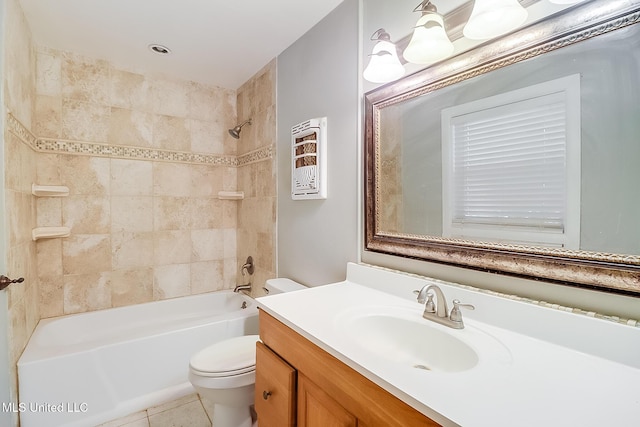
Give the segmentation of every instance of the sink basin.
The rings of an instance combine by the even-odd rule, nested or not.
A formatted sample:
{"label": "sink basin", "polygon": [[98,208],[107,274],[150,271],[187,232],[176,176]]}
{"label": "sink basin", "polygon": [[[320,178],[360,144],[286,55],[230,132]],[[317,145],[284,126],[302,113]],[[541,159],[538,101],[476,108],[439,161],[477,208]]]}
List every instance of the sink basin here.
{"label": "sink basin", "polygon": [[[385,314],[371,314],[351,317],[343,325],[344,330],[357,345],[363,349],[389,361],[408,367],[432,371],[447,372],[458,372],[468,370],[476,366],[479,360],[477,352],[467,343],[429,321],[421,318],[414,319]],[[451,330],[460,334],[461,331]]]}

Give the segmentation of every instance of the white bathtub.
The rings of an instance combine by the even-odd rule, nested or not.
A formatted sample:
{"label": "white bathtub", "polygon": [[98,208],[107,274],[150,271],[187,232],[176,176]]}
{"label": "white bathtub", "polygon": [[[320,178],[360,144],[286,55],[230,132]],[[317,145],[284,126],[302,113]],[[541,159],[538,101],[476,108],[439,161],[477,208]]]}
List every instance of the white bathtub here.
{"label": "white bathtub", "polygon": [[188,380],[189,357],[202,348],[229,337],[258,333],[257,307],[253,299],[228,291],[211,293],[74,315],[40,321],[18,363],[19,389],[19,413],[22,427],[93,426],[195,392]]}

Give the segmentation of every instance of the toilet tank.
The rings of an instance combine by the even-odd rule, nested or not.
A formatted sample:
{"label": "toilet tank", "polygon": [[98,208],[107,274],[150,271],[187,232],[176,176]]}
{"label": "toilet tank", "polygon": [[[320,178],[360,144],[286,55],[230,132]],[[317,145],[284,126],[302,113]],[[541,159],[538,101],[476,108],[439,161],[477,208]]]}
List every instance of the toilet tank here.
{"label": "toilet tank", "polygon": [[275,278],[266,280],[265,286],[266,294],[271,295],[277,294],[304,289],[307,287],[288,278]]}

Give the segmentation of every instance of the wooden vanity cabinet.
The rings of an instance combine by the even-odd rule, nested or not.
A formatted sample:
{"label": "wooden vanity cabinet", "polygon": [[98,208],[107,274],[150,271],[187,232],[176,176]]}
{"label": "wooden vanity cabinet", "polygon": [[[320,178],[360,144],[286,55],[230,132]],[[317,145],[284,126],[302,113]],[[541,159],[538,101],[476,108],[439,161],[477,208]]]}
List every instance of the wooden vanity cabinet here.
{"label": "wooden vanity cabinet", "polygon": [[256,367],[255,396],[254,400],[256,412],[260,414],[260,427],[290,427],[295,426],[296,371],[261,342],[256,342]]}
{"label": "wooden vanity cabinet", "polygon": [[[265,312],[260,309],[260,335],[262,343],[257,343],[255,405],[260,427],[280,426],[317,427],[380,427],[435,426],[439,425],[394,396]],[[281,403],[286,395],[291,397],[287,406]],[[281,419],[291,420],[294,424],[286,423]]]}

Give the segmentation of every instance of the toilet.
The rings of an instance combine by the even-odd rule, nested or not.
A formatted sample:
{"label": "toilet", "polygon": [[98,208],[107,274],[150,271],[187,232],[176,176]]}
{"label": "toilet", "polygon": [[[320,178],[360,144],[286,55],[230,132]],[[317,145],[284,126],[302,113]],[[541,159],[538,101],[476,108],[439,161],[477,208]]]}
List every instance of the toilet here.
{"label": "toilet", "polygon": [[[247,335],[224,340],[200,350],[191,357],[189,369],[189,380],[198,393],[214,404],[212,424],[216,427],[252,427],[251,406],[254,402],[256,343],[259,339],[259,335]],[[304,289],[304,286],[289,279],[279,278],[267,280],[265,286],[268,295]]]}

